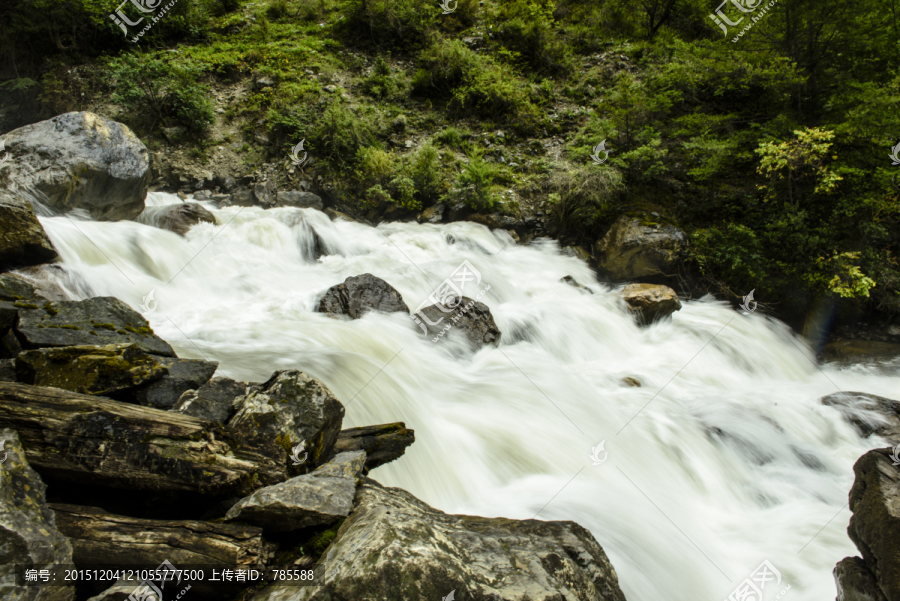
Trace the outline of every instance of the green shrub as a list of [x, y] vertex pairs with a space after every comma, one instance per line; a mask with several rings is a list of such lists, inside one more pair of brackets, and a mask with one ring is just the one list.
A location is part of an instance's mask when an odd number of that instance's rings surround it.
[[423, 145], [411, 158], [409, 172], [411, 180], [417, 193], [424, 204], [430, 204], [438, 198], [443, 189], [440, 168], [439, 152], [430, 142]]
[[266, 11], [268, 18], [275, 20], [285, 17], [288, 9], [287, 0], [269, 0]]
[[441, 142], [447, 146], [458, 149], [461, 149], [464, 137], [468, 135], [468, 130], [461, 131], [455, 127], [451, 126], [448, 126], [435, 137]]
[[497, 168], [483, 160], [483, 151], [477, 147], [473, 147], [467, 155], [469, 161], [464, 165], [457, 181], [457, 188], [450, 193], [448, 200], [454, 201], [461, 200], [476, 211], [492, 210], [496, 200], [492, 192], [493, 183], [498, 173]]
[[549, 216], [560, 229], [560, 235], [574, 235], [578, 237], [593, 237], [598, 226], [614, 219], [621, 209], [615, 201], [623, 187], [623, 178], [618, 170], [608, 165], [596, 165], [588, 163], [579, 165], [565, 164], [551, 174], [549, 185], [551, 191], [549, 199], [550, 205]]
[[309, 139], [321, 150], [318, 156], [338, 169], [342, 170], [355, 163], [358, 151], [362, 148], [369, 146], [374, 140], [373, 127], [368, 122], [355, 116], [350, 110], [343, 107], [339, 101], [333, 101], [315, 125]]
[[344, 4], [344, 17], [338, 30], [353, 45], [370, 45], [381, 48], [411, 49], [425, 45], [429, 36], [429, 31], [434, 25], [436, 16], [441, 14], [435, 7], [431, 10], [424, 9], [421, 0], [350, 0]]

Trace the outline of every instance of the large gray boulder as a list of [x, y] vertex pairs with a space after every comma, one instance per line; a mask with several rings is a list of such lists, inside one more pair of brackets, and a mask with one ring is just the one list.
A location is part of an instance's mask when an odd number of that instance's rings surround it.
[[454, 330], [462, 332], [473, 350], [489, 345], [498, 346], [502, 335], [494, 320], [489, 307], [485, 304], [467, 297], [456, 297], [446, 305], [433, 305], [424, 308], [412, 317], [420, 329], [426, 330], [429, 337], [435, 342], [448, 335], [452, 336]]
[[0, 266], [5, 267], [39, 264], [56, 259], [58, 255], [33, 211], [31, 204], [27, 201], [19, 199], [6, 192], [0, 191]]
[[216, 219], [214, 215], [198, 203], [190, 202], [154, 207], [148, 207], [134, 220], [143, 224], [171, 231], [183, 236], [194, 226], [202, 222], [216, 224]]
[[384, 312], [410, 312], [399, 292], [383, 280], [367, 273], [362, 275], [348, 277], [343, 283], [333, 286], [326, 291], [316, 310], [331, 315], [345, 315], [353, 319], [358, 319], [368, 312], [374, 310]]
[[[340, 430], [345, 411], [344, 407], [324, 384], [297, 370], [276, 371], [259, 391], [255, 391], [234, 401], [235, 415], [227, 424], [239, 439], [252, 440], [263, 439], [277, 444], [284, 452], [284, 456], [275, 459], [286, 463], [295, 472], [306, 472], [308, 468], [321, 464], [330, 454]], [[292, 466], [289, 460], [291, 449], [303, 442], [309, 455], [307, 460], [299, 469]]]
[[17, 434], [13, 429], [1, 429], [0, 438], [4, 443], [0, 457], [7, 457], [0, 467], [0, 599], [14, 601], [71, 601], [74, 597], [74, 587], [58, 586], [33, 587], [17, 586], [15, 574], [16, 565], [38, 570], [48, 568], [55, 564], [71, 565], [73, 551], [68, 539], [57, 530], [54, 513], [48, 506], [45, 498], [46, 486], [38, 475], [28, 464]]
[[358, 478], [365, 464], [366, 456], [364, 450], [337, 454], [333, 459], [309, 474], [298, 476], [284, 482], [260, 489], [237, 503], [227, 512], [226, 520], [243, 522], [277, 532], [294, 530], [306, 527], [330, 524], [343, 517], [347, 517], [352, 509]]
[[586, 529], [573, 522], [550, 522], [444, 514], [400, 489], [384, 487], [364, 477], [357, 491], [354, 509], [315, 568], [316, 587], [274, 585], [261, 591], [253, 601], [354, 601], [370, 599], [438, 600], [454, 591], [457, 601], [485, 600], [502, 601], [624, 601], [625, 597], [619, 587], [616, 573], [600, 545]]
[[649, 324], [663, 319], [680, 310], [682, 306], [676, 292], [667, 286], [651, 284], [629, 284], [622, 290], [622, 296], [631, 311], [641, 324]]
[[323, 201], [319, 196], [310, 192], [300, 191], [281, 191], [277, 192], [276, 203], [276, 207], [286, 207], [311, 208], [322, 211], [323, 207]]
[[168, 372], [159, 379], [134, 391], [133, 398], [138, 404], [164, 409], [171, 409], [177, 404], [182, 394], [189, 390], [197, 389], [207, 383], [215, 372], [218, 366], [218, 362], [199, 360], [158, 357], [158, 361]]
[[59, 388], [80, 393], [107, 396], [136, 388], [141, 385], [159, 380], [165, 376], [167, 370], [157, 359], [146, 353], [134, 344], [115, 344], [102, 346], [78, 346], [37, 349], [23, 352], [16, 359], [16, 371], [18, 380], [24, 383], [39, 386]]
[[837, 564], [833, 571], [837, 592], [837, 601], [886, 601], [880, 589], [874, 575], [869, 569], [864, 560], [858, 557], [846, 557]]
[[597, 242], [594, 249], [599, 270], [614, 280], [625, 280], [644, 277], [673, 275], [687, 248], [688, 238], [683, 231], [672, 226], [655, 226], [645, 225], [638, 219], [623, 216], [615, 223], [601, 240]]
[[122, 301], [113, 297], [96, 297], [80, 301], [61, 301], [38, 303], [25, 301], [19, 304], [19, 322], [15, 331], [25, 349], [71, 346], [133, 343], [148, 353], [174, 358], [175, 352], [169, 344], [154, 334], [147, 321], [138, 313]]
[[234, 413], [233, 405], [236, 398], [244, 396], [260, 389], [263, 385], [256, 383], [240, 382], [224, 377], [214, 377], [195, 390], [188, 390], [181, 395], [172, 410], [184, 414], [214, 421], [224, 425]]
[[90, 112], [71, 112], [14, 130], [3, 137], [11, 158], [0, 171], [0, 186], [12, 190], [33, 190], [52, 208], [65, 213], [73, 209], [85, 209], [96, 220], [117, 220], [132, 219], [142, 212], [151, 176], [149, 151], [128, 127]]

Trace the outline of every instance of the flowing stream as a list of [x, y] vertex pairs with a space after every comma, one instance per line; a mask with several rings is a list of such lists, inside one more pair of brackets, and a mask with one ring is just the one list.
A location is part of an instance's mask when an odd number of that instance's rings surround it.
[[[588, 528], [608, 553], [629, 601], [722, 601], [766, 559], [781, 572], [781, 584], [764, 590], [767, 601], [788, 585], [787, 600], [822, 601], [836, 597], [831, 569], [842, 557], [859, 554], [845, 532], [851, 512], [846, 507], [854, 462], [869, 448], [889, 446], [883, 438], [861, 439], [835, 409], [820, 405], [820, 397], [839, 391], [861, 391], [897, 398], [900, 363], [817, 366], [812, 351], [783, 324], [757, 312], [747, 316], [712, 298], [688, 302], [668, 321], [639, 329], [612, 288], [597, 281], [587, 264], [562, 255], [554, 242], [517, 246], [504, 234], [470, 222], [441, 225], [390, 223], [375, 228], [330, 218], [312, 209], [215, 208], [219, 225], [199, 224], [184, 237], [133, 222], [100, 223], [72, 216], [40, 217], [66, 268], [55, 281], [74, 299], [114, 295], [138, 310], [152, 290], [150, 325], [184, 357], [220, 361], [217, 375], [262, 382], [276, 369], [299, 368], [327, 384], [347, 408], [345, 427], [400, 421], [415, 429], [417, 440], [404, 457], [371, 473], [382, 484], [401, 487], [442, 511], [522, 519], [573, 520]], [[326, 288], [367, 271], [389, 282], [414, 311], [466, 259], [482, 277], [477, 286], [503, 334], [500, 346], [471, 353], [453, 332], [433, 343], [407, 315], [371, 313], [353, 322], [313, 312]], [[172, 194], [150, 193], [148, 206], [181, 202]], [[567, 274], [593, 289], [593, 295], [558, 281]], [[316, 236], [325, 256], [315, 260]], [[625, 377], [638, 379], [640, 387], [625, 385]]]

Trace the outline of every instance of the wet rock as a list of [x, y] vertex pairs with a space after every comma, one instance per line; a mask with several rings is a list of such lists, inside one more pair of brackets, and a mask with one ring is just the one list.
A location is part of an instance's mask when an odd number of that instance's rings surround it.
[[284, 482], [260, 489], [237, 503], [227, 513], [226, 520], [236, 520], [276, 531], [288, 531], [311, 526], [326, 525], [348, 515], [353, 507], [357, 478], [365, 465], [366, 455], [364, 451], [353, 451], [338, 454], [331, 460], [309, 474], [298, 476]]
[[571, 276], [567, 275], [560, 279], [560, 281], [576, 288], [586, 291], [591, 294], [594, 292], [589, 288], [583, 285], [578, 282]]
[[33, 211], [31, 204], [25, 200], [21, 200], [8, 193], [0, 191], [0, 267], [10, 268], [14, 266], [39, 264], [56, 259], [58, 255]]
[[261, 439], [273, 442], [284, 452], [277, 460], [289, 463], [289, 450], [298, 444], [305, 441], [309, 459], [298, 472], [320, 464], [330, 454], [341, 427], [345, 411], [344, 407], [326, 386], [302, 372], [296, 370], [276, 371], [262, 388], [234, 401], [235, 415], [227, 424], [239, 439], [255, 441]]
[[632, 377], [625, 377], [621, 379], [622, 384], [631, 387], [640, 387], [642, 386], [641, 382], [637, 379]]
[[323, 201], [319, 196], [310, 192], [298, 191], [282, 191], [277, 193], [276, 202], [276, 206], [281, 207], [311, 208], [322, 211], [323, 207]]
[[316, 568], [316, 586], [302, 588], [274, 585], [259, 593], [253, 601], [320, 601], [339, 599], [441, 599], [454, 590], [459, 599], [489, 599], [496, 601], [624, 601], [625, 597], [619, 587], [616, 573], [600, 545], [586, 529], [572, 522], [552, 522], [446, 514], [431, 507], [401, 489], [383, 487], [373, 480], [364, 477], [357, 491], [354, 508]]
[[340, 219], [351, 222], [356, 222], [357, 220], [344, 213], [327, 207], [324, 211], [327, 216], [333, 221]]
[[345, 315], [357, 320], [369, 311], [374, 310], [384, 312], [410, 312], [399, 292], [383, 280], [370, 274], [349, 277], [342, 283], [329, 288], [321, 300], [316, 310], [331, 315]]
[[172, 410], [180, 413], [214, 421], [224, 424], [230, 419], [234, 412], [233, 404], [235, 399], [261, 389], [261, 384], [236, 381], [225, 377], [214, 377], [195, 390], [189, 390], [183, 393]]
[[413, 316], [419, 328], [425, 331], [434, 342], [453, 330], [461, 331], [469, 342], [473, 350], [492, 344], [498, 347], [501, 335], [488, 306], [480, 302], [467, 297], [456, 297], [448, 305], [434, 305], [424, 308]]
[[247, 188], [238, 188], [231, 196], [227, 203], [222, 203], [226, 206], [242, 206], [246, 207], [255, 206], [256, 204], [252, 191]]
[[448, 211], [446, 221], [451, 222], [464, 220], [471, 214], [472, 210], [470, 206], [463, 202], [459, 202], [450, 206]]
[[183, 236], [194, 226], [202, 222], [216, 224], [216, 219], [214, 215], [200, 204], [191, 202], [146, 208], [135, 220], [140, 223], [172, 231]]
[[837, 592], [837, 601], [886, 601], [884, 596], [878, 586], [875, 576], [869, 569], [864, 560], [858, 557], [846, 557], [837, 564], [833, 571]]
[[189, 390], [197, 389], [207, 383], [215, 372], [218, 366], [218, 362], [160, 357], [158, 361], [169, 372], [160, 379], [135, 391], [131, 397], [139, 404], [164, 409], [169, 409], [175, 406], [182, 394]]
[[16, 371], [18, 380], [27, 384], [65, 389], [84, 394], [109, 395], [133, 389], [141, 385], [162, 379], [167, 370], [157, 360], [143, 351], [136, 344], [114, 344], [102, 346], [77, 346], [54, 348], [45, 348], [23, 352], [16, 359]]
[[833, 407], [841, 413], [845, 420], [852, 424], [860, 436], [868, 437], [874, 434], [888, 439], [894, 444], [900, 444], [900, 401], [861, 392], [848, 391], [832, 394], [822, 398], [820, 402], [824, 405]]
[[147, 353], [174, 358], [175, 353], [170, 345], [155, 335], [147, 322], [142, 316], [120, 300], [112, 297], [96, 297], [81, 301], [64, 301], [46, 302], [39, 305], [30, 302], [28, 307], [19, 309], [19, 322], [16, 329], [17, 335], [26, 349], [87, 345], [91, 346], [111, 344], [134, 343]]
[[591, 257], [587, 250], [586, 250], [580, 246], [568, 246], [563, 248], [561, 252], [563, 255], [579, 259], [584, 261], [590, 264]]
[[15, 359], [11, 358], [6, 359], [0, 359], [0, 381], [11, 382], [16, 382], [17, 380], [15, 369]]
[[429, 223], [436, 224], [442, 222], [447, 207], [442, 203], [438, 203], [423, 210], [418, 219], [418, 223]]
[[394, 460], [402, 456], [410, 445], [415, 442], [415, 431], [407, 428], [403, 422], [346, 429], [340, 431], [334, 446], [334, 453], [342, 453], [354, 451], [366, 451], [365, 470], [369, 471]]
[[650, 284], [628, 284], [622, 292], [622, 296], [632, 312], [636, 315], [642, 324], [647, 324], [664, 319], [682, 308], [677, 294], [674, 290], [666, 286]]
[[484, 225], [492, 229], [503, 229], [512, 228], [518, 224], [515, 219], [509, 216], [498, 213], [493, 214], [473, 214], [468, 216], [467, 220]]
[[255, 184], [253, 187], [253, 197], [258, 205], [264, 208], [269, 208], [276, 205], [276, 194], [274, 182], [270, 181], [266, 181], [264, 182]]
[[665, 226], [658, 229], [644, 225], [640, 220], [623, 216], [615, 223], [601, 240], [596, 243], [595, 250], [599, 270], [615, 280], [625, 280], [650, 276], [668, 276], [674, 273], [685, 252], [688, 242], [686, 234], [681, 230], [672, 226]]
[[48, 569], [55, 564], [69, 565], [73, 563], [71, 546], [67, 538], [57, 530], [54, 512], [47, 505], [45, 495], [47, 487], [36, 472], [29, 466], [17, 432], [9, 428], [0, 430], [0, 440], [4, 441], [2, 453], [6, 458], [0, 470], [0, 560], [0, 598], [19, 601], [72, 601], [74, 597], [74, 587], [55, 586], [39, 587], [16, 586], [16, 564], [31, 569]]
[[14, 192], [19, 189], [34, 190], [52, 208], [65, 213], [73, 209], [86, 209], [93, 219], [110, 221], [132, 219], [142, 212], [151, 176], [149, 153], [145, 146], [128, 127], [90, 112], [70, 112], [14, 130], [3, 137], [12, 159], [0, 175], [0, 184]]
[[0, 300], [12, 302], [38, 300], [42, 302], [45, 300], [38, 292], [32, 284], [25, 280], [12, 274], [4, 274], [0, 276]]

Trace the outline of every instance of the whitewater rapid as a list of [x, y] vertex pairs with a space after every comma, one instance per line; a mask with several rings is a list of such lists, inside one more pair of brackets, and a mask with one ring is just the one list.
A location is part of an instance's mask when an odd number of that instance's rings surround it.
[[[440, 225], [389, 223], [375, 228], [330, 218], [314, 209], [217, 208], [203, 202], [220, 223], [195, 225], [185, 237], [133, 222], [98, 223], [73, 216], [40, 217], [66, 269], [53, 277], [72, 299], [115, 295], [139, 311], [152, 290], [156, 310], [146, 315], [154, 330], [184, 357], [220, 361], [217, 375], [262, 382], [276, 369], [299, 368], [325, 383], [347, 407], [345, 427], [402, 421], [415, 430], [417, 440], [404, 457], [371, 473], [382, 484], [402, 487], [442, 511], [522, 519], [573, 520], [589, 528], [609, 556], [629, 601], [722, 601], [766, 559], [782, 573], [780, 586], [764, 590], [767, 601], [789, 584], [788, 600], [819, 601], [836, 597], [831, 570], [842, 557], [859, 554], [846, 534], [853, 463], [868, 449], [889, 446], [885, 439], [861, 439], [834, 409], [820, 405], [820, 397], [840, 391], [861, 391], [897, 398], [899, 365], [817, 366], [812, 351], [784, 325], [759, 313], [744, 315], [713, 299], [686, 302], [671, 320], [639, 329], [612, 288], [598, 282], [587, 264], [561, 254], [555, 242], [518, 246], [506, 235], [469, 222]], [[324, 291], [348, 277], [370, 272], [392, 284], [413, 311], [466, 259], [480, 275], [480, 288], [502, 334], [501, 345], [470, 353], [453, 335], [432, 343], [407, 315], [371, 313], [353, 322], [313, 312]], [[181, 202], [174, 195], [150, 193], [148, 206]], [[593, 296], [559, 281], [568, 274], [594, 291]], [[641, 381], [640, 388], [622, 383], [626, 376]], [[314, 259], [315, 235], [324, 256]]]

